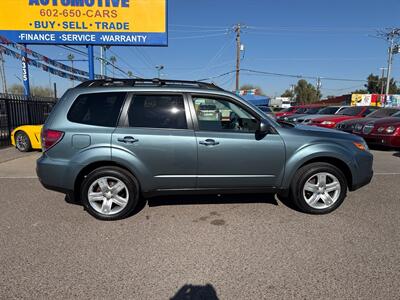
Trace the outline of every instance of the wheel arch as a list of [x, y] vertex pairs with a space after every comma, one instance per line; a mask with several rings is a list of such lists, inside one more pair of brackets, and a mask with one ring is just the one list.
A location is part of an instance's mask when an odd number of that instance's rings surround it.
[[316, 157], [309, 160], [308, 160], [301, 165], [300, 166], [296, 171], [301, 168], [309, 164], [314, 163], [327, 163], [332, 165], [336, 167], [341, 171], [342, 171], [345, 176], [348, 187], [351, 187], [353, 182], [351, 169], [350, 168], [347, 163], [340, 159], [335, 157], [323, 156], [319, 157]]
[[287, 173], [284, 179], [282, 186], [282, 190], [288, 191], [290, 187], [292, 181], [295, 175], [299, 169], [309, 164], [318, 162], [331, 164], [336, 167], [341, 171], [342, 171], [345, 177], [348, 188], [351, 188], [353, 181], [353, 176], [350, 165], [343, 159], [339, 157], [331, 155], [325, 155], [318, 156], [313, 156], [306, 158], [301, 161], [295, 166], [290, 168], [290, 172]]
[[74, 184], [74, 196], [79, 198], [80, 193], [80, 189], [84, 178], [86, 176], [96, 169], [100, 168], [101, 167], [116, 167], [120, 168], [124, 170], [134, 177], [138, 185], [139, 190], [139, 194], [140, 194], [142, 190], [141, 188], [141, 184], [139, 179], [135, 172], [125, 166], [114, 161], [109, 160], [105, 160], [103, 161], [97, 161], [89, 164], [80, 170], [76, 177]]

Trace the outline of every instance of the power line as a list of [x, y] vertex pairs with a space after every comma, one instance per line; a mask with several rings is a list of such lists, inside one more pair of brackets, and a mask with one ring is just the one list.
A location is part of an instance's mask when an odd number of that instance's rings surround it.
[[171, 40], [176, 40], [193, 39], [198, 39], [205, 38], [218, 37], [223, 36], [228, 34], [228, 31], [224, 33], [212, 34], [204, 35], [190, 36], [174, 37], [170, 37]]
[[318, 78], [325, 80], [339, 81], [358, 82], [366, 82], [367, 80], [354, 79], [342, 78], [327, 77], [317, 76], [302, 75], [290, 74], [272, 72], [247, 69], [241, 69], [242, 71], [263, 75], [286, 77], [304, 79], [309, 79], [318, 80]]
[[226, 72], [222, 74], [206, 78], [196, 80], [199, 81], [204, 81], [220, 78], [236, 72], [236, 70], [231, 70], [233, 71]]
[[[135, 73], [137, 73], [143, 77], [144, 75], [137, 71], [136, 68], [131, 65], [123, 58], [113, 51], [114, 50], [109, 49], [108, 51], [112, 53], [115, 56], [127, 66], [133, 71], [131, 72], [135, 71]], [[134, 76], [136, 77], [135, 74]]]

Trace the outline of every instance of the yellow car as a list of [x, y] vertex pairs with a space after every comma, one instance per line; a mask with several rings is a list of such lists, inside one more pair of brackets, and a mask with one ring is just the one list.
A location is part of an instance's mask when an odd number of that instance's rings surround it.
[[43, 125], [24, 125], [14, 129], [11, 134], [11, 141], [12, 145], [16, 147], [19, 151], [24, 152], [28, 152], [34, 149], [41, 149], [41, 132]]

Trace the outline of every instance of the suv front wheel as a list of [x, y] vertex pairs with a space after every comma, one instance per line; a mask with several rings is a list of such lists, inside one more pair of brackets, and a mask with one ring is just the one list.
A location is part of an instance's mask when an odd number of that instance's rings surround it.
[[297, 208], [306, 213], [317, 214], [324, 214], [332, 212], [341, 205], [345, 198], [347, 193], [347, 184], [346, 179], [342, 171], [336, 167], [328, 163], [312, 163], [299, 169], [293, 179], [291, 187], [291, 193], [292, 199]]
[[81, 199], [86, 210], [92, 215], [98, 219], [105, 220], [116, 220], [121, 219], [129, 215], [134, 210], [137, 205], [139, 196], [139, 187], [135, 178], [126, 170], [116, 167], [109, 166], [111, 167], [103, 167], [96, 169], [85, 177], [81, 187]]

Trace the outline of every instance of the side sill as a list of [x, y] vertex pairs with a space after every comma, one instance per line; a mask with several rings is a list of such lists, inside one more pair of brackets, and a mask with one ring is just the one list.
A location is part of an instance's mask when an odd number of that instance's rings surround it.
[[280, 189], [273, 187], [267, 187], [269, 188], [262, 187], [258, 187], [250, 188], [247, 187], [243, 188], [197, 188], [189, 189], [185, 188], [181, 189], [158, 189], [153, 191], [143, 192], [143, 196], [146, 198], [150, 198], [159, 196], [170, 195], [203, 195], [224, 194], [260, 194], [264, 193], [268, 194], [272, 194], [276, 193], [280, 191]]

